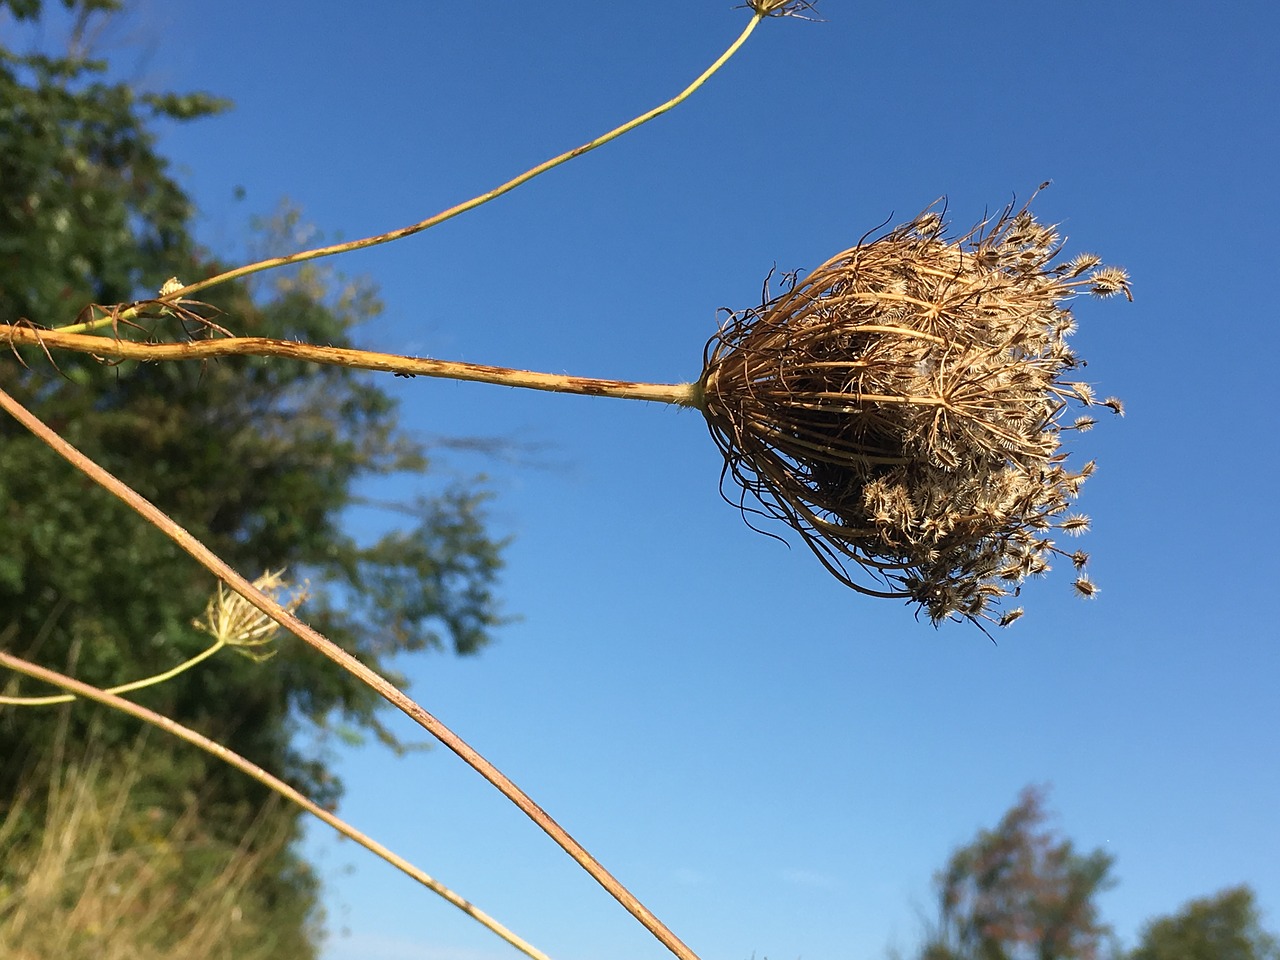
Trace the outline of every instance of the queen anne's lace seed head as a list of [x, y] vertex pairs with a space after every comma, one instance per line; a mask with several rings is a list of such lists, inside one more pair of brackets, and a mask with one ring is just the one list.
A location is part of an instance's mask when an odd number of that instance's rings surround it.
[[[995, 609], [1026, 577], [1046, 573], [1054, 553], [1070, 558], [1077, 569], [1076, 591], [1090, 597], [1098, 590], [1082, 570], [1084, 553], [1060, 551], [1046, 532], [1084, 533], [1088, 518], [1067, 511], [1094, 463], [1074, 473], [1064, 469], [1059, 437], [1064, 429], [1087, 430], [1092, 417], [1061, 423], [1068, 405], [1095, 403], [1091, 386], [1062, 376], [1082, 365], [1064, 341], [1076, 326], [1068, 303], [1078, 293], [1130, 295], [1127, 274], [1087, 253], [1057, 265], [1060, 237], [1023, 207], [978, 225], [962, 238], [949, 239], [936, 209], [833, 258], [802, 280], [789, 275], [784, 293], [755, 308], [731, 314], [708, 346], [701, 385], [704, 413], [726, 461], [725, 474], [743, 487], [735, 503], [792, 525], [836, 577], [863, 593], [914, 600], [936, 622], [955, 617], [1009, 624], [1022, 613]], [[1110, 397], [1101, 404], [1121, 413], [1120, 401]]]
[[[215, 593], [208, 602], [204, 617], [192, 622], [196, 628], [212, 636], [246, 657], [258, 661], [269, 659], [274, 654], [271, 645], [280, 631], [280, 625], [246, 600], [220, 582]], [[307, 586], [297, 586], [285, 580], [282, 570], [267, 571], [252, 582], [255, 587], [275, 600], [292, 614], [308, 597]]]

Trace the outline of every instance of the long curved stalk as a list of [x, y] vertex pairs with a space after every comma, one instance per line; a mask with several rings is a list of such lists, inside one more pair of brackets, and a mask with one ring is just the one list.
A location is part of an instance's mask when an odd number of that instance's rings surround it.
[[390, 682], [289, 612], [284, 606], [255, 586], [157, 507], [70, 444], [1, 388], [0, 407], [84, 474], [134, 510], [248, 602], [369, 687], [454, 752], [530, 818], [649, 931], [680, 960], [698, 960], [698, 956], [517, 785], [443, 723]]
[[87, 684], [0, 650], [0, 665], [30, 677], [66, 690], [65, 699], [80, 697], [92, 700], [153, 725], [199, 748], [239, 770], [314, 816], [440, 896], [529, 957], [533, 960], [551, 960], [548, 956], [446, 886], [400, 856], [317, 804], [269, 772], [219, 743], [167, 717], [116, 695], [111, 691]]
[[[765, 17], [780, 15], [788, 3], [763, 0], [753, 5], [754, 13], [744, 30], [721, 56], [675, 97], [592, 140], [546, 161], [488, 191], [411, 225], [369, 237], [266, 259], [229, 270], [206, 279], [166, 291], [160, 299], [173, 302], [228, 281], [276, 268], [367, 248], [412, 236], [478, 207], [511, 191], [539, 175], [602, 146], [676, 107], [694, 93], [733, 56]], [[84, 332], [116, 322], [132, 320], [137, 314], [135, 308], [127, 308], [114, 317], [106, 317], [60, 328], [68, 332]]]

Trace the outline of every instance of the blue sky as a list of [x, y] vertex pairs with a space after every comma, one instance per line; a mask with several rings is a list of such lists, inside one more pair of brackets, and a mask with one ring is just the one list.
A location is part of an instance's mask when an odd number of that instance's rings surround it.
[[[719, 457], [695, 411], [425, 380], [389, 380], [409, 428], [424, 436], [484, 435], [512, 443], [511, 459], [441, 455], [440, 480], [487, 473], [495, 532], [512, 536], [501, 592], [514, 621], [478, 659], [406, 661], [419, 700], [519, 782], [706, 960], [865, 958], [910, 948], [932, 906], [931, 877], [953, 848], [999, 818], [1026, 784], [1051, 784], [1058, 825], [1082, 847], [1114, 853], [1119, 884], [1101, 902], [1127, 944], [1147, 918], [1237, 882], [1254, 885], [1272, 929], [1280, 928], [1280, 655], [1276, 625], [1274, 361], [1280, 350], [1274, 298], [1279, 14], [1274, 4], [856, 2], [825, 0], [822, 23], [768, 21], [704, 91], [655, 123], [428, 234], [348, 258], [343, 268], [379, 283], [388, 310], [362, 333], [369, 348], [583, 375], [661, 381], [695, 379], [719, 308], [753, 306], [769, 268], [813, 267], [889, 218], [902, 222], [944, 194], [957, 228], [1052, 179], [1035, 208], [1061, 226], [1073, 252], [1095, 251], [1132, 272], [1136, 302], [1079, 302], [1076, 344], [1101, 395], [1120, 394], [1128, 409], [1075, 444], [1101, 465], [1082, 496], [1098, 599], [1076, 600], [1065, 569], [1027, 591], [1027, 616], [993, 643], [969, 626], [929, 627], [900, 604], [857, 596], [831, 579], [807, 551], [754, 534], [718, 495]], [[140, 84], [226, 94], [238, 104], [227, 116], [164, 132], [163, 145], [201, 206], [200, 237], [220, 251], [242, 246], [249, 218], [290, 197], [328, 237], [353, 238], [410, 223], [482, 191], [667, 99], [715, 58], [748, 19], [727, 0], [658, 4], [586, 2], [260, 3], [153, 2], [106, 38]], [[349, 788], [342, 812], [559, 960], [659, 957], [666, 952], [520, 814], [443, 749], [401, 761], [371, 747], [338, 758]], [[308, 843], [325, 872], [334, 935], [325, 960], [496, 959], [518, 954], [393, 870], [317, 830]], [[408, 497], [419, 491], [399, 482], [369, 492]]]

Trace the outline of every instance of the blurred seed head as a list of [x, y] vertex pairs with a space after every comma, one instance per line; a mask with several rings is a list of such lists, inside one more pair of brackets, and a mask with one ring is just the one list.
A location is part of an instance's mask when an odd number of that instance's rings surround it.
[[[220, 640], [240, 653], [256, 661], [263, 661], [273, 656], [275, 651], [268, 648], [278, 634], [281, 626], [238, 594], [219, 582], [216, 592], [209, 601], [203, 618], [193, 621], [196, 628]], [[309, 596], [305, 585], [296, 586], [287, 582], [283, 576], [285, 570], [268, 571], [253, 581], [253, 585], [270, 596], [292, 614]]]
[[817, 0], [749, 0], [740, 6], [749, 8], [762, 17], [770, 16], [775, 17], [789, 16], [804, 19], [812, 19], [803, 15], [804, 12], [811, 12], [815, 10]]
[[[1090, 384], [1064, 378], [1083, 365], [1066, 342], [1076, 325], [1068, 304], [1078, 294], [1131, 296], [1127, 274], [1089, 253], [1059, 263], [1060, 239], [1055, 229], [1037, 222], [1027, 206], [1011, 208], [950, 240], [937, 204], [913, 220], [836, 256], [806, 277], [787, 276], [783, 293], [754, 308], [730, 314], [706, 350], [701, 386], [704, 412], [738, 492], [730, 500], [749, 512], [782, 520], [796, 530], [835, 576], [861, 593], [912, 601], [936, 623], [950, 618], [1011, 624], [1022, 610], [997, 610], [1027, 577], [1046, 573], [1055, 554], [1072, 560], [1081, 596], [1097, 592], [1082, 570], [1086, 554], [1058, 549], [1054, 533], [1083, 534], [1089, 519], [1068, 510], [1095, 464], [1070, 472], [1060, 443], [1062, 430], [1088, 430], [1092, 416], [1063, 422], [1068, 407], [1096, 404]], [[1120, 401], [1110, 397], [1100, 404], [1122, 413]]]

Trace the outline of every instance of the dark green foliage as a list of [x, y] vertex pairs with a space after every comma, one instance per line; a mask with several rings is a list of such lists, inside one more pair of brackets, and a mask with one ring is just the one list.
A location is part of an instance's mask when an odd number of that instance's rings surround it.
[[1081, 856], [1070, 843], [1047, 828], [1042, 793], [1029, 788], [993, 831], [982, 831], [973, 843], [956, 851], [937, 879], [940, 918], [921, 951], [921, 960], [1094, 960], [1102, 956], [1110, 929], [1099, 920], [1095, 897], [1108, 886], [1112, 857], [1100, 851]]
[[[387, 474], [427, 472], [426, 450], [399, 428], [395, 403], [371, 377], [348, 370], [257, 358], [234, 358], [200, 364], [102, 364], [87, 356], [58, 354], [55, 368], [38, 349], [0, 357], [0, 384], [84, 452], [165, 510], [246, 576], [287, 565], [292, 579], [310, 578], [314, 596], [301, 615], [376, 669], [393, 676], [396, 655], [434, 647], [470, 654], [485, 644], [499, 618], [493, 591], [501, 548], [486, 532], [482, 492], [438, 489], [405, 508], [412, 522], [382, 525], [379, 537], [356, 540], [341, 525], [360, 481]], [[0, 47], [0, 322], [71, 324], [89, 303], [110, 304], [151, 296], [169, 275], [190, 281], [221, 269], [191, 238], [191, 203], [155, 150], [154, 123], [207, 116], [225, 105], [208, 95], [142, 94], [109, 80], [104, 65], [75, 52], [65, 57], [21, 54]], [[216, 585], [185, 554], [7, 418], [0, 426], [0, 644], [98, 685], [117, 684], [169, 668], [203, 648], [208, 638], [191, 628]], [[275, 658], [263, 665], [228, 652], [171, 682], [138, 693], [138, 700], [210, 735], [330, 803], [340, 791], [322, 756], [300, 752], [297, 734], [309, 727], [367, 730], [397, 746], [376, 716], [381, 701], [317, 655], [286, 636]], [[350, 346], [353, 328], [380, 310], [372, 289], [310, 266], [260, 285], [224, 285], [209, 294], [220, 324], [239, 333]], [[229, 832], [263, 802], [261, 788], [184, 749], [153, 741], [146, 783], [161, 807], [179, 811], [189, 795]], [[132, 742], [137, 725], [79, 704], [54, 710], [0, 708], [0, 807], [48, 751], [58, 724], [66, 722], [73, 744], [96, 716], [107, 744]], [[307, 905], [313, 893], [300, 864], [287, 860], [263, 884], [263, 894]], [[203, 335], [171, 318], [117, 331], [127, 337]], [[0, 0], [0, 17], [38, 18], [39, 1]], [[117, 5], [107, 0], [63, 0], [77, 21]], [[294, 225], [288, 217], [267, 227], [277, 239]]]
[[[226, 109], [226, 102], [205, 94], [146, 94], [107, 79], [105, 62], [87, 57], [74, 41], [65, 57], [0, 49], [0, 259], [0, 320], [23, 318], [49, 325], [68, 323], [87, 302], [110, 303], [130, 299], [146, 271], [170, 269], [165, 277], [191, 262], [190, 201], [168, 172], [168, 162], [154, 151], [156, 119], [190, 120]], [[64, 2], [77, 18], [77, 34], [96, 10], [113, 10], [117, 3]], [[0, 4], [19, 19], [38, 19], [41, 3], [4, 0]]]
[[1213, 896], [1191, 901], [1176, 914], [1153, 921], [1146, 926], [1139, 946], [1128, 955], [1128, 960], [1280, 960], [1280, 945], [1275, 938], [1262, 930], [1253, 892], [1247, 885], [1225, 890]]

